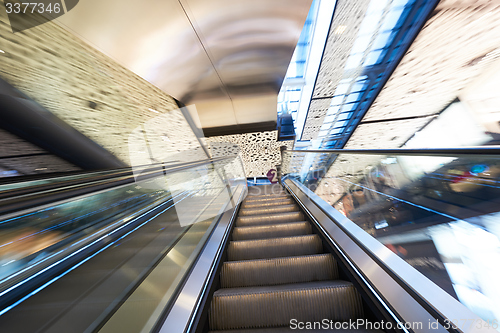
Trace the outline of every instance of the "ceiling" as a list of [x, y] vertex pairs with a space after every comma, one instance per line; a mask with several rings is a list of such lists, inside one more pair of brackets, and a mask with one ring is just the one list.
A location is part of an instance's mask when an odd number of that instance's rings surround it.
[[83, 0], [72, 10], [60, 18], [56, 22], [162, 90], [185, 104], [195, 104], [203, 128], [213, 128], [263, 122], [276, 121], [277, 95], [311, 4], [311, 0], [168, 0], [162, 1], [150, 0], [132, 1], [108, 0]]

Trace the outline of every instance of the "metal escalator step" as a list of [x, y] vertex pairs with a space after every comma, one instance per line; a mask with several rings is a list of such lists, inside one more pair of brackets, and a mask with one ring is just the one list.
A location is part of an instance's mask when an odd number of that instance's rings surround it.
[[305, 219], [304, 214], [299, 211], [295, 212], [289, 212], [283, 213], [269, 214], [246, 216], [238, 216], [235, 224], [237, 227], [248, 226], [253, 226], [271, 224], [304, 221]]
[[274, 286], [218, 289], [214, 294], [209, 314], [209, 325], [211, 330], [275, 327], [286, 326], [290, 325], [291, 318], [300, 321], [320, 321], [326, 318], [335, 321], [342, 321], [355, 320], [363, 316], [361, 297], [350, 282], [342, 281], [317, 281], [319, 282], [300, 283]]
[[255, 215], [270, 214], [277, 213], [290, 212], [299, 211], [299, 207], [295, 204], [291, 204], [287, 205], [281, 205], [262, 207], [242, 208], [239, 212], [239, 216], [248, 216]]
[[248, 196], [255, 197], [260, 197], [278, 195], [287, 194], [286, 190], [285, 190], [282, 188], [276, 188], [270, 191], [253, 191], [249, 190], [248, 195]]
[[[350, 328], [343, 329], [341, 328], [337, 329], [333, 328], [333, 329], [328, 328], [324, 329], [302, 329], [287, 327], [270, 328], [250, 329], [245, 329], [214, 331], [210, 331], [207, 333], [289, 333], [293, 332], [308, 333], [383, 333], [382, 330], [371, 329], [364, 327], [353, 326], [357, 328], [354, 329], [348, 329]], [[346, 327], [350, 327], [347, 324], [350, 322], [346, 322]]]
[[281, 199], [281, 200], [291, 198], [288, 194], [281, 194], [277, 195], [273, 195], [253, 196], [247, 196], [244, 201], [249, 203], [252, 202], [263, 202]]
[[221, 273], [221, 288], [227, 288], [274, 285], [329, 280], [334, 280], [339, 278], [337, 264], [331, 254], [320, 254], [318, 255], [300, 256], [269, 259], [251, 260], [228, 262], [224, 262]]
[[312, 230], [311, 223], [304, 221], [302, 222], [294, 222], [288, 223], [267, 225], [246, 227], [235, 227], [232, 234], [232, 241], [261, 239], [270, 238], [285, 237], [303, 235], [311, 234]]
[[293, 199], [292, 198], [288, 198], [282, 199], [280, 197], [280, 199], [264, 201], [260, 202], [261, 201], [255, 202], [244, 202], [242, 205], [242, 209], [251, 208], [256, 208], [272, 206], [285, 205], [289, 204], [293, 204], [295, 203]]
[[257, 259], [262, 259], [282, 257], [297, 256], [317, 254], [322, 252], [322, 243], [320, 239], [317, 235], [307, 235], [303, 236], [287, 237], [256, 240], [234, 241], [230, 242], [228, 249], [228, 261], [235, 261]]

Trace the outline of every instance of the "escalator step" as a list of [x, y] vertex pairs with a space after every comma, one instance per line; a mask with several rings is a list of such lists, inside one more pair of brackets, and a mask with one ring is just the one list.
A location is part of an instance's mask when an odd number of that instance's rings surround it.
[[248, 227], [235, 227], [232, 234], [232, 241], [246, 240], [261, 239], [270, 238], [285, 237], [312, 234], [312, 228], [310, 223], [304, 221], [302, 222], [297, 222], [278, 224], [267, 225]]
[[288, 198], [282, 199], [280, 197], [280, 199], [264, 201], [265, 202], [244, 202], [242, 205], [242, 209], [251, 208], [256, 208], [272, 206], [277, 206], [282, 205], [293, 204], [295, 203], [293, 199], [292, 198]]
[[305, 220], [304, 214], [298, 210], [297, 212], [289, 212], [283, 213], [269, 214], [246, 216], [239, 216], [236, 220], [236, 227], [247, 226], [253, 226], [270, 224], [290, 222], [296, 222]]
[[244, 208], [240, 209], [239, 214], [239, 216], [249, 216], [253, 215], [272, 214], [277, 213], [292, 212], [299, 211], [299, 207], [295, 204], [291, 204], [287, 205], [271, 206], [266, 207], [252, 208]]
[[283, 189], [281, 189], [279, 190], [276, 189], [272, 191], [256, 191], [258, 192], [250, 191], [248, 192], [248, 196], [253, 197], [260, 197], [271, 196], [287, 194], [287, 192]]
[[283, 200], [291, 198], [288, 194], [280, 194], [278, 195], [272, 195], [252, 196], [246, 196], [245, 200], [243, 201], [246, 203], [253, 203], [270, 201], [279, 200]]
[[221, 273], [221, 288], [227, 288], [244, 287], [285, 284], [338, 279], [338, 270], [336, 262], [331, 254], [320, 254], [316, 255], [289, 257], [270, 259], [251, 260], [228, 262], [224, 262]]
[[361, 297], [350, 282], [342, 281], [321, 281], [317, 282], [301, 283], [273, 286], [219, 289], [214, 294], [209, 315], [210, 329], [215, 330], [289, 326], [291, 318], [300, 321], [320, 321], [326, 318], [335, 321], [355, 320], [363, 316]]
[[317, 235], [307, 235], [303, 236], [276, 238], [255, 240], [235, 241], [230, 242], [228, 249], [228, 260], [233, 261], [257, 259], [262, 259], [295, 256], [317, 254], [322, 252], [322, 243], [320, 239]]

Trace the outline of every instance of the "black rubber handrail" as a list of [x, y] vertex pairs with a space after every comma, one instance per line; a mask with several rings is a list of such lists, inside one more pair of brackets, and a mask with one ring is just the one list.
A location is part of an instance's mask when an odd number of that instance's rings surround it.
[[[161, 170], [168, 170], [173, 167], [190, 165], [197, 162], [188, 162], [186, 163], [165, 164], [161, 163], [155, 164], [149, 166], [138, 166], [133, 168], [129, 167], [112, 170], [97, 172], [84, 172], [55, 177], [48, 177], [44, 179], [28, 180], [26, 181], [35, 181], [52, 180], [53, 182], [10, 189], [2, 191], [0, 187], [0, 200], [7, 198], [13, 198], [18, 196], [30, 194], [38, 192], [47, 191], [70, 186], [81, 185], [102, 180], [107, 180], [121, 177], [134, 175], [134, 168], [143, 168], [148, 171]], [[67, 177], [74, 177], [82, 175], [82, 178], [70, 179], [63, 179]], [[16, 178], [12, 184], [19, 183]], [[210, 161], [218, 161], [218, 159], [214, 159]], [[1, 185], [9, 185], [7, 182]]]
[[500, 146], [485, 147], [480, 147], [447, 148], [425, 148], [409, 149], [405, 148], [393, 149], [333, 149], [311, 150], [291, 150], [283, 149], [284, 152], [315, 153], [349, 154], [370, 155], [390, 155], [413, 156], [438, 156], [449, 157], [472, 156], [491, 156], [500, 157]]
[[30, 192], [16, 196], [10, 196], [0, 201], [0, 216], [17, 212], [40, 206], [45, 205], [102, 190], [108, 189], [141, 180], [149, 179], [167, 174], [184, 170], [203, 165], [230, 159], [235, 157], [221, 157], [219, 158], [186, 163], [182, 163], [166, 167], [160, 166], [154, 166], [150, 169], [146, 169], [138, 176], [134, 175], [132, 170], [120, 175], [118, 178], [115, 176], [97, 180], [86, 181], [82, 179], [78, 179], [76, 185], [72, 181], [57, 183], [50, 187], [40, 190], [44, 187], [34, 186], [35, 189]]

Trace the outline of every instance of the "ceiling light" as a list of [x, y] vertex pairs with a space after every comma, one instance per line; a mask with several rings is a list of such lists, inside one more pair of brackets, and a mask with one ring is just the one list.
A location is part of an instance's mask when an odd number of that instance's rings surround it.
[[160, 113], [159, 112], [151, 108], [150, 108], [148, 110], [156, 113]]
[[347, 27], [348, 26], [340, 25], [339, 25], [334, 32], [336, 34], [340, 34], [344, 33]]
[[5, 53], [5, 51], [1, 50], [0, 49], [0, 53]]

